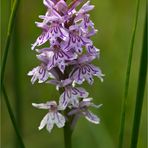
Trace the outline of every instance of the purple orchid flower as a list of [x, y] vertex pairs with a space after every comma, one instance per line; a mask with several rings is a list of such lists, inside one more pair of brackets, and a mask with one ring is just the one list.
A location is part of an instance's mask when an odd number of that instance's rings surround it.
[[39, 80], [38, 83], [42, 83], [47, 80], [50, 75], [50, 74], [47, 70], [47, 66], [44, 64], [39, 65], [41, 66], [37, 66], [37, 67], [32, 69], [28, 74], [28, 76], [32, 76], [31, 82], [32, 82], [33, 85], [34, 83], [37, 79]]
[[[88, 97], [89, 93], [82, 87], [78, 87], [77, 84], [82, 84], [86, 80], [91, 86], [94, 81], [93, 76], [99, 77], [102, 82], [104, 74], [103, 76], [101, 69], [92, 64], [92, 61], [99, 58], [100, 54], [100, 50], [96, 48], [93, 44], [91, 37], [96, 34], [97, 30], [95, 29], [93, 21], [90, 19], [90, 15], [87, 13], [94, 8], [94, 5], [90, 5], [90, 1], [87, 1], [78, 11], [77, 6], [80, 6], [83, 2], [83, 0], [73, 0], [68, 6], [65, 0], [43, 0], [43, 3], [47, 9], [46, 15], [39, 15], [39, 18], [43, 20], [40, 22], [35, 22], [37, 26], [42, 29], [42, 32], [36, 40], [32, 46], [32, 51], [34, 48], [37, 53], [37, 59], [41, 61], [40, 65], [34, 68], [27, 75], [32, 76], [31, 81], [33, 85], [37, 79], [39, 83], [46, 83], [55, 85], [57, 89], [60, 93], [59, 101], [59, 105], [54, 101], [50, 101], [46, 103], [37, 104], [33, 103], [32, 105], [37, 108], [42, 109], [46, 109], [49, 111], [42, 120], [39, 127], [40, 131], [45, 125], [50, 133], [55, 123], [59, 128], [65, 127], [65, 122], [71, 122], [71, 126], [75, 125], [76, 122], [79, 117], [83, 116], [89, 121], [99, 125], [100, 119], [89, 110], [89, 107], [93, 107], [97, 108], [101, 107], [91, 103], [92, 99]], [[45, 44], [47, 42], [46, 48], [37, 49], [37, 47]], [[60, 114], [64, 112], [64, 115]]]
[[54, 67], [58, 66], [58, 68], [62, 71], [60, 72], [64, 72], [66, 64], [66, 61], [70, 61], [74, 59], [76, 59], [76, 54], [72, 53], [71, 51], [67, 52], [63, 51], [59, 45], [57, 44], [53, 46], [52, 46], [49, 48], [44, 48], [40, 50], [37, 50], [37, 52], [41, 53], [38, 55], [37, 56], [38, 59], [46, 63], [47, 63], [47, 69], [50, 70]]
[[86, 98], [88, 95], [88, 93], [85, 89], [78, 87], [67, 86], [66, 88], [65, 86], [65, 90], [61, 95], [59, 99], [59, 103], [62, 108], [64, 109], [66, 108], [68, 104], [74, 106], [78, 106], [79, 102], [79, 100], [77, 99], [82, 98]]
[[78, 60], [74, 62], [74, 64], [75, 62], [74, 67], [71, 73], [70, 74], [71, 79], [72, 79], [78, 84], [82, 84], [86, 79], [87, 81], [90, 85], [92, 85], [94, 80], [93, 81], [93, 76], [98, 76], [96, 77], [100, 78], [101, 81], [103, 81], [102, 75], [103, 76], [104, 76], [99, 68], [89, 63], [95, 58], [95, 56], [87, 55], [83, 55], [83, 56], [78, 59]]
[[100, 119], [89, 110], [89, 107], [99, 108], [103, 105], [102, 104], [98, 105], [96, 105], [90, 101], [92, 101], [92, 98], [86, 98], [82, 100], [79, 104], [79, 106], [75, 107], [74, 106], [68, 114], [70, 116], [75, 115], [74, 120], [73, 118], [72, 128], [76, 123], [76, 122], [80, 116], [84, 116], [87, 120], [95, 124], [99, 124], [100, 123]]
[[82, 47], [87, 45], [88, 44], [92, 44], [92, 41], [88, 38], [84, 36], [83, 37], [83, 33], [79, 27], [75, 25], [71, 26], [69, 28], [69, 38], [66, 38], [69, 40], [65, 42], [66, 46], [64, 47], [67, 51], [71, 49], [72, 49], [76, 50], [74, 51], [80, 54], [82, 53]]
[[33, 106], [40, 109], [48, 109], [49, 111], [44, 117], [41, 122], [39, 127], [38, 127], [40, 131], [46, 124], [47, 131], [48, 130], [50, 133], [55, 123], [58, 126], [56, 127], [62, 128], [65, 124], [65, 117], [60, 113], [58, 112], [62, 109], [58, 106], [56, 105], [58, 104], [54, 101], [48, 101], [50, 102], [38, 104], [34, 103], [32, 103]]

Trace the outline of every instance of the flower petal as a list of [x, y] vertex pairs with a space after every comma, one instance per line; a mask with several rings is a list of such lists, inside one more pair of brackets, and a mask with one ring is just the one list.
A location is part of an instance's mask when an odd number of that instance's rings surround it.
[[32, 103], [32, 107], [33, 106], [40, 109], [50, 109], [51, 107], [51, 105], [55, 105], [56, 106], [57, 105], [55, 101], [49, 101], [45, 103], [35, 104], [37, 103]]
[[57, 126], [57, 127], [61, 128], [64, 127], [65, 123], [65, 117], [61, 114], [57, 112], [56, 114], [55, 112], [55, 117], [54, 121]]
[[49, 109], [51, 107], [47, 105], [48, 104], [42, 103], [38, 104], [34, 103], [32, 103], [32, 107], [33, 106], [40, 109]]
[[38, 46], [42, 45], [43, 44], [49, 39], [48, 32], [44, 31], [43, 32], [36, 40], [35, 43], [33, 43], [31, 48], [33, 51], [35, 47]]
[[60, 109], [61, 107], [64, 111], [67, 106], [69, 102], [69, 99], [66, 92], [65, 92], [63, 93], [62, 93], [61, 97], [60, 95], [59, 103]]
[[71, 79], [73, 80], [78, 84], [82, 84], [84, 80], [84, 78], [81, 71], [82, 71], [81, 68], [79, 68], [76, 70], [74, 69], [70, 74]]
[[93, 76], [89, 73], [87, 72], [84, 77], [85, 77], [86, 81], [91, 85], [92, 85], [94, 81]]
[[87, 1], [81, 8], [78, 12], [79, 13], [85, 13], [92, 10], [94, 7], [94, 5], [90, 5], [90, 1]]
[[72, 94], [75, 95], [77, 94], [77, 97], [81, 98], [85, 98], [89, 96], [88, 95], [89, 93], [83, 88], [79, 87], [75, 87], [73, 88], [72, 89]]
[[55, 8], [59, 11], [57, 12], [62, 12], [64, 14], [67, 12], [68, 8], [67, 3], [63, 0], [59, 0], [61, 1], [57, 2]]
[[72, 88], [71, 89], [71, 95], [70, 96], [72, 97], [69, 98], [70, 102], [71, 103], [73, 107], [78, 107], [79, 105], [79, 100], [77, 99], [82, 98], [86, 98], [88, 96], [88, 92], [83, 88], [79, 87], [74, 87]]
[[100, 123], [100, 119], [95, 115], [91, 112], [90, 111], [86, 111], [82, 113], [84, 114], [84, 115], [87, 120], [95, 124], [99, 124]]
[[100, 78], [101, 82], [103, 82], [103, 78], [101, 78], [105, 75], [103, 74], [102, 73], [101, 69], [91, 64], [89, 64], [90, 70], [91, 68], [91, 72], [94, 76], [98, 76], [96, 77]]
[[55, 5], [54, 4], [51, 0], [43, 0], [43, 4], [50, 9], [53, 9], [51, 8]]
[[50, 133], [54, 125], [52, 122], [48, 122], [46, 126], [46, 128], [48, 131]]
[[38, 128], [40, 131], [43, 127], [44, 129], [44, 127], [47, 123], [49, 119], [49, 113], [47, 113], [44, 117], [40, 123], [40, 124]]
[[52, 113], [48, 113], [48, 119], [47, 123], [46, 128], [48, 131], [50, 133], [54, 125], [54, 121], [52, 119]]

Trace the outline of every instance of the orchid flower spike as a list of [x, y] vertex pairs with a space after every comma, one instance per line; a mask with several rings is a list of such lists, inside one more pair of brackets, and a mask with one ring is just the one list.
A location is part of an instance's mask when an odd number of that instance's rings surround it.
[[[93, 64], [92, 63], [95, 59], [99, 60], [100, 54], [100, 49], [96, 48], [91, 39], [91, 37], [95, 35], [97, 31], [93, 22], [90, 18], [89, 12], [94, 9], [94, 5], [90, 5], [90, 0], [83, 4], [83, 0], [76, 0], [72, 1], [69, 6], [64, 0], [43, 0], [43, 3], [47, 9], [46, 13], [43, 15], [38, 15], [42, 22], [35, 22], [36, 26], [43, 30], [32, 45], [31, 49], [35, 51], [37, 59], [39, 60], [41, 64], [29, 71], [28, 76], [32, 76], [31, 81], [33, 85], [36, 82], [48, 85], [49, 84], [53, 84], [57, 89], [60, 93], [59, 99], [55, 101], [48, 101], [48, 102], [39, 104], [33, 103], [32, 104], [35, 108], [42, 109], [47, 109], [47, 113], [42, 120], [39, 126], [39, 130], [43, 129], [46, 125], [46, 128], [50, 133], [55, 124], [59, 128], [64, 127], [67, 121], [73, 128], [78, 118], [79, 119], [82, 116], [86, 118], [89, 121], [95, 124], [100, 124], [100, 118], [89, 110], [90, 107], [98, 108], [102, 105], [95, 105], [89, 97], [89, 92], [81, 86], [85, 81], [91, 86], [94, 82], [94, 76], [98, 77], [103, 83], [104, 74], [103, 74], [101, 69]], [[42, 47], [46, 42], [46, 47]], [[80, 9], [76, 8], [79, 6]]]

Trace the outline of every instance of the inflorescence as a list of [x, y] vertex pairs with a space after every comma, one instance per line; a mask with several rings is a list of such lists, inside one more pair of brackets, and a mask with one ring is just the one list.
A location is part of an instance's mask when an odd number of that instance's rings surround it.
[[[93, 83], [93, 76], [97, 76], [103, 82], [103, 75], [100, 69], [92, 64], [91, 63], [94, 59], [99, 58], [100, 50], [96, 48], [90, 38], [95, 35], [97, 31], [94, 27], [94, 23], [90, 19], [90, 15], [87, 13], [95, 7], [90, 5], [90, 1], [86, 2], [79, 10], [76, 10], [76, 7], [80, 5], [84, 0], [73, 0], [68, 6], [64, 0], [43, 0], [44, 5], [47, 7], [47, 11], [45, 15], [38, 16], [44, 21], [40, 22], [36, 22], [37, 27], [42, 28], [42, 33], [32, 45], [32, 50], [36, 50], [37, 54], [37, 58], [41, 61], [40, 65], [32, 69], [27, 75], [32, 76], [31, 81], [33, 85], [36, 80], [40, 83], [46, 82], [55, 85], [57, 89], [60, 93], [59, 102], [53, 101], [49, 101], [45, 103], [38, 104], [32, 103], [33, 106], [40, 109], [46, 109], [49, 111], [42, 120], [39, 127], [39, 130], [43, 128], [45, 125], [50, 133], [55, 123], [59, 128], [64, 127], [65, 123], [71, 120], [71, 127], [73, 127], [80, 116], [83, 116], [89, 121], [96, 124], [99, 124], [100, 119], [89, 110], [89, 107], [99, 108], [102, 105], [96, 105], [92, 102], [92, 98], [88, 98], [89, 93], [83, 88], [77, 86], [82, 84], [86, 80], [91, 86]], [[47, 42], [49, 42], [49, 47], [38, 49], [37, 50], [37, 46], [41, 46]]]

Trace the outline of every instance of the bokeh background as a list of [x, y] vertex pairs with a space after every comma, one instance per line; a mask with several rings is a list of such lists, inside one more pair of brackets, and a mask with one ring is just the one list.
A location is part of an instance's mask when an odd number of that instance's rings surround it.
[[[93, 97], [96, 104], [104, 104], [99, 110], [93, 110], [101, 119], [101, 124], [97, 125], [92, 124], [83, 118], [79, 120], [72, 137], [73, 141], [73, 148], [116, 148], [118, 143], [119, 127], [120, 123], [121, 107], [123, 96], [127, 63], [133, 26], [135, 17], [136, 5], [136, 0], [91, 0], [91, 3], [95, 5], [95, 9], [91, 13], [91, 19], [95, 22], [95, 27], [99, 30], [95, 37], [93, 37], [94, 45], [102, 50], [100, 59], [95, 61], [95, 64], [99, 66], [105, 75], [104, 82], [102, 83], [97, 79], [95, 77], [95, 82], [93, 86], [89, 86], [86, 82], [83, 86], [90, 92], [90, 96]], [[54, 86], [47, 84], [36, 84], [32, 85], [30, 81], [30, 77], [27, 76], [28, 71], [39, 64], [39, 62], [36, 58], [35, 51], [31, 51], [31, 43], [33, 43], [41, 32], [41, 31], [34, 23], [35, 21], [39, 21], [38, 15], [46, 13], [46, 9], [41, 0], [20, 0], [19, 9], [17, 13], [17, 17], [15, 21], [15, 27], [13, 32], [13, 36], [9, 52], [5, 76], [5, 85], [13, 111], [18, 121], [19, 130], [21, 131], [26, 148], [64, 148], [64, 144], [63, 129], [54, 128], [50, 135], [44, 128], [42, 131], [38, 131], [38, 126], [41, 120], [47, 111], [35, 109], [31, 105], [32, 102], [45, 102], [50, 99], [60, 97]], [[126, 118], [126, 126], [124, 144], [124, 148], [128, 148], [130, 143], [133, 116], [139, 68], [139, 63], [141, 52], [143, 31], [146, 0], [140, 0], [140, 10], [138, 20], [138, 25], [136, 33], [136, 38], [134, 48], [130, 81], [130, 85], [128, 99], [128, 104]], [[2, 148], [14, 148], [18, 147], [16, 141], [16, 136], [3, 98], [1, 101], [1, 144]], [[4, 49], [9, 15], [10, 17], [11, 4], [10, 0], [2, 0], [1, 5], [2, 18], [1, 19], [1, 49]], [[138, 148], [146, 148], [147, 142], [147, 132], [146, 128], [147, 124], [146, 109], [147, 105], [146, 98], [146, 92], [145, 95], [141, 120], [140, 133], [138, 143]]]

